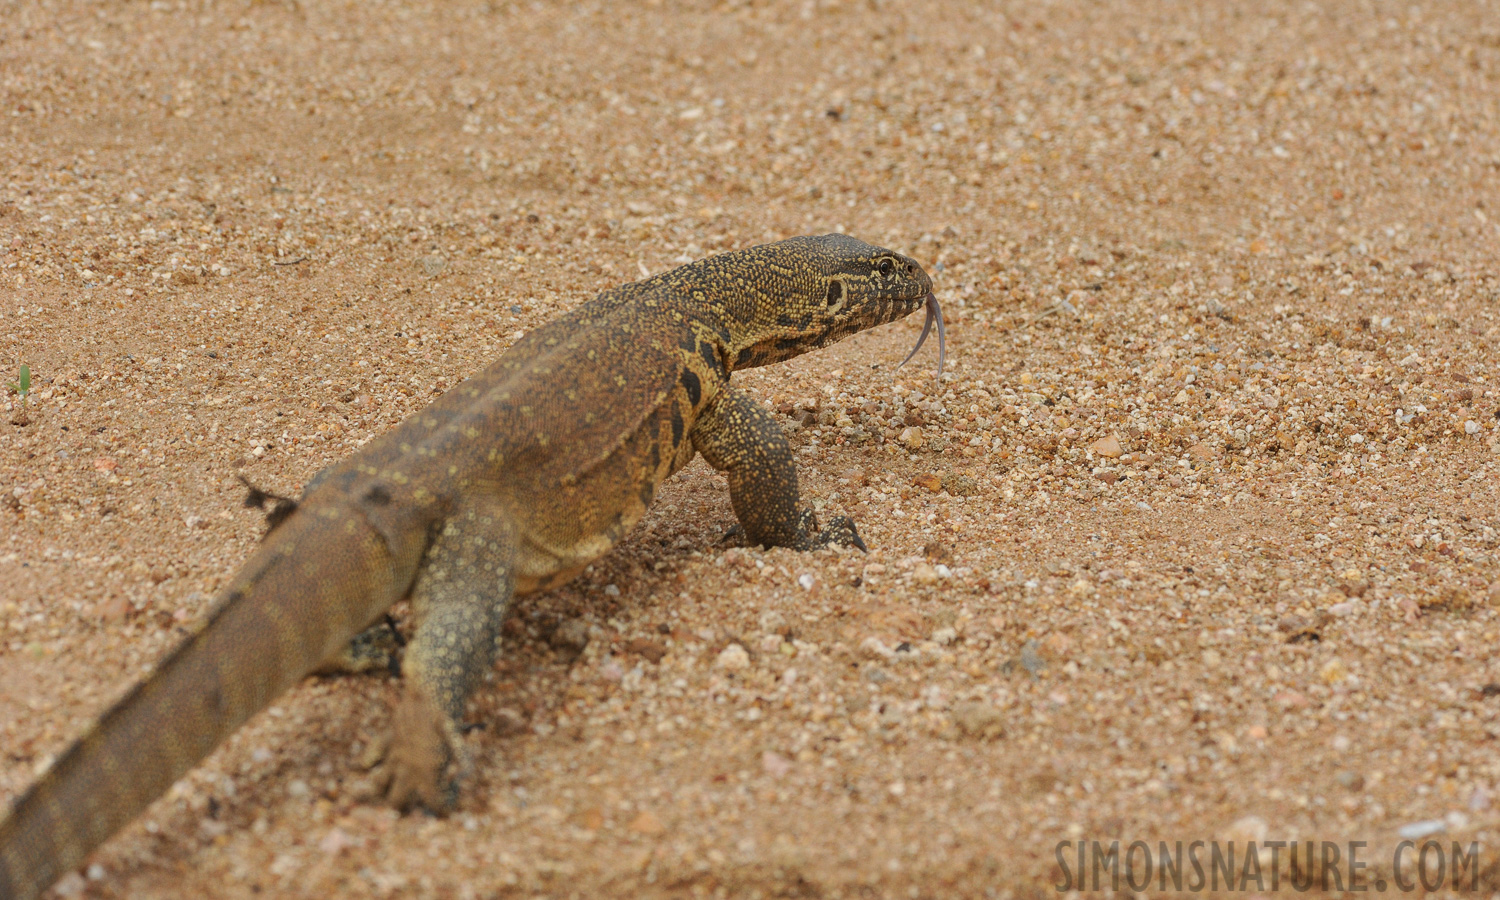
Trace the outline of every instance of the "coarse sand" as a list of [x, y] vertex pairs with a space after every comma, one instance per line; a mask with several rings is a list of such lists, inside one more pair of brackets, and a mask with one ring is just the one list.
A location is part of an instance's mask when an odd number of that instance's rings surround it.
[[179, 640], [261, 535], [237, 478], [289, 493], [486, 364], [521, 334], [605, 288], [718, 251], [834, 229], [914, 255], [934, 274], [948, 317], [948, 373], [934, 383], [935, 348], [894, 373], [920, 326], [917, 317], [736, 380], [781, 413], [810, 503], [857, 520], [871, 553], [763, 551], [720, 543], [733, 519], [723, 479], [698, 460], [665, 486], [643, 526], [571, 586], [518, 602], [498, 665], [470, 709], [478, 767], [450, 817], [400, 816], [361, 799], [367, 761], [399, 684], [386, 676], [311, 680], [252, 721], [62, 884], [86, 897], [1056, 897], [1059, 841], [1364, 840], [1373, 881], [1404, 834], [1480, 847], [1480, 888], [1500, 888], [1500, 660], [1500, 6], [1490, 0], [1420, 2], [782, 2], [10, 2], [0, 15], [0, 373], [31, 366], [32, 395], [0, 403], [0, 803], [16, 796], [48, 759]]

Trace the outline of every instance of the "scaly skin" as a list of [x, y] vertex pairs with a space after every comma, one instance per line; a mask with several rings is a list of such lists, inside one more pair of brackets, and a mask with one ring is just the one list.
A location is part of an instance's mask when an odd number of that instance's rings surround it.
[[322, 472], [230, 584], [203, 625], [58, 759], [0, 821], [0, 900], [31, 900], [127, 823], [246, 720], [298, 680], [341, 654], [348, 642], [403, 597], [411, 597], [417, 626], [404, 659], [405, 684], [378, 779], [387, 801], [400, 808], [446, 809], [466, 764], [459, 726], [467, 696], [491, 663], [501, 624], [512, 596], [560, 585], [611, 548], [642, 517], [658, 485], [698, 454], [728, 475], [734, 514], [751, 543], [808, 550], [830, 545], [862, 545], [853, 523], [840, 516], [819, 532], [799, 500], [796, 469], [786, 440], [768, 410], [729, 383], [732, 371], [786, 359], [905, 316], [931, 301], [931, 281], [914, 260], [840, 235], [797, 238], [714, 257], [610, 291], [526, 336], [489, 367], [350, 458]]

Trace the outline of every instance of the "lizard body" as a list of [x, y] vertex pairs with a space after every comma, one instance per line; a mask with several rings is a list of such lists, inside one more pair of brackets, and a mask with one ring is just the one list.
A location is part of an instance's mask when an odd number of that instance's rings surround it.
[[465, 762], [459, 723], [468, 694], [489, 665], [511, 597], [560, 585], [611, 548], [644, 515], [657, 487], [698, 453], [728, 476], [735, 515], [751, 543], [807, 550], [832, 544], [863, 546], [852, 522], [839, 516], [820, 531], [800, 504], [791, 449], [769, 410], [729, 383], [733, 370], [780, 361], [928, 307], [929, 322], [938, 315], [930, 279], [912, 259], [841, 235], [793, 239], [713, 257], [608, 292], [523, 337], [490, 366], [349, 458], [320, 472], [217, 600], [203, 624], [61, 756], [0, 820], [0, 900], [30, 900], [124, 825], [254, 713], [337, 654], [399, 599], [410, 596], [417, 625], [405, 655], [403, 693], [393, 713], [390, 743], [377, 778], [387, 801], [400, 808], [445, 809]]

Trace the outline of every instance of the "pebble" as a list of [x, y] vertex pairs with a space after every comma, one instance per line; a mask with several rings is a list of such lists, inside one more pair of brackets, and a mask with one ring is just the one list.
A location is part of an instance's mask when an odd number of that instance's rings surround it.
[[950, 626], [945, 626], [934, 631], [931, 636], [931, 640], [935, 643], [941, 645], [946, 646], [953, 643], [958, 637], [956, 629]]
[[898, 436], [898, 441], [909, 449], [915, 451], [923, 446], [923, 437], [922, 428], [915, 426], [910, 426], [903, 429]]
[[974, 495], [979, 492], [979, 484], [975, 479], [967, 475], [951, 474], [944, 476], [941, 482], [941, 487], [951, 495], [957, 497], [965, 497]]
[[913, 485], [924, 489], [932, 493], [939, 493], [942, 489], [942, 480], [936, 473], [921, 473], [914, 477], [912, 481]]
[[1247, 842], [1264, 843], [1269, 831], [1269, 823], [1260, 816], [1251, 814], [1242, 817], [1229, 824], [1221, 836], [1224, 841], [1232, 841], [1242, 845]]
[[894, 657], [894, 651], [886, 645], [877, 637], [869, 636], [864, 639], [859, 646], [861, 654], [867, 658], [875, 660], [886, 660]]
[[1410, 823], [1399, 828], [1398, 833], [1400, 837], [1406, 840], [1417, 840], [1441, 833], [1447, 829], [1447, 823], [1442, 819], [1432, 819]]
[[442, 256], [434, 255], [429, 255], [419, 258], [418, 264], [424, 274], [430, 277], [435, 276], [443, 271], [447, 264], [446, 260]]
[[1210, 461], [1217, 458], [1218, 454], [1213, 447], [1203, 443], [1198, 443], [1187, 449], [1187, 454], [1195, 460], [1202, 462]]
[[590, 632], [587, 622], [582, 619], [571, 619], [565, 621], [558, 626], [548, 638], [549, 644], [555, 649], [569, 652], [580, 655], [590, 641]]
[[924, 562], [915, 567], [912, 574], [913, 580], [922, 585], [929, 585], [937, 583], [940, 579], [940, 575], [936, 567]]
[[1029, 640], [1022, 647], [1019, 658], [1022, 668], [1034, 677], [1035, 677], [1047, 667], [1047, 661], [1039, 654], [1039, 644], [1034, 640]]
[[665, 832], [665, 827], [658, 817], [649, 810], [641, 810], [628, 825], [629, 829], [635, 833], [647, 836], [656, 836]]
[[627, 645], [627, 651], [639, 655], [654, 664], [659, 663], [666, 653], [666, 649], [659, 642], [645, 638], [637, 638], [630, 641]]
[[1094, 454], [1105, 458], [1112, 459], [1120, 457], [1123, 451], [1119, 439], [1113, 435], [1109, 435], [1095, 441], [1089, 446]]
[[720, 652], [715, 661], [715, 667], [729, 671], [737, 671], [747, 669], [751, 662], [748, 652], [741, 644], [731, 643]]
[[1002, 710], [992, 704], [978, 701], [971, 701], [954, 705], [951, 711], [952, 719], [960, 734], [966, 737], [984, 740], [991, 740], [1004, 736], [1004, 718]]
[[761, 756], [762, 769], [771, 777], [779, 779], [789, 773], [793, 765], [790, 760], [776, 752], [767, 750]]

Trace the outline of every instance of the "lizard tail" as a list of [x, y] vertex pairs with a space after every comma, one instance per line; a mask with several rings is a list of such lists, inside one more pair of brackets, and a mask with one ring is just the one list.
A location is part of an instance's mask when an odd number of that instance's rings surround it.
[[304, 506], [273, 532], [220, 596], [203, 625], [101, 717], [88, 732], [66, 750], [0, 821], [0, 900], [32, 900], [138, 814], [247, 719], [341, 648], [406, 592], [420, 559], [423, 546], [394, 547], [354, 509]]

